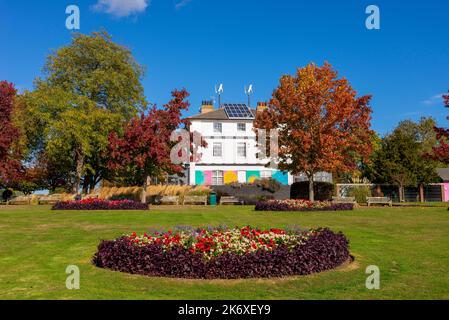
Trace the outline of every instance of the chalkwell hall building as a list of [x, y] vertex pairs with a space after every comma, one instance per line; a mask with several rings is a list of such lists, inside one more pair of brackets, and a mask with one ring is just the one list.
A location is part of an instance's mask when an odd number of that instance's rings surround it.
[[244, 104], [223, 104], [216, 110], [211, 101], [203, 101], [199, 114], [189, 118], [191, 123], [190, 132], [200, 132], [208, 146], [199, 150], [202, 155], [200, 162], [190, 164], [189, 171], [189, 185], [201, 185], [216, 186], [234, 183], [252, 183], [255, 179], [272, 178], [284, 185], [291, 185], [295, 180], [289, 173], [271, 169], [266, 167], [268, 160], [258, 158], [259, 150], [257, 146], [256, 135], [253, 125], [257, 112], [263, 111], [266, 107], [266, 103], [258, 103], [257, 109], [252, 109]]

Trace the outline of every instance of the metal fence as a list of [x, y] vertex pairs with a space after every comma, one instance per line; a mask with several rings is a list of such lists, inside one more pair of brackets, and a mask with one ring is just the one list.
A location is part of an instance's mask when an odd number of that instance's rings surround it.
[[[399, 187], [394, 185], [386, 185], [364, 184], [337, 184], [337, 192], [338, 196], [344, 197], [348, 197], [350, 194], [352, 189], [356, 188], [365, 187], [369, 187], [373, 193], [380, 187], [381, 192], [385, 197], [389, 197], [395, 202], [400, 202], [399, 195]], [[441, 202], [445, 201], [444, 196], [444, 191], [443, 184], [431, 184], [424, 186], [424, 202]], [[404, 202], [420, 202], [419, 188], [417, 187], [404, 187]]]

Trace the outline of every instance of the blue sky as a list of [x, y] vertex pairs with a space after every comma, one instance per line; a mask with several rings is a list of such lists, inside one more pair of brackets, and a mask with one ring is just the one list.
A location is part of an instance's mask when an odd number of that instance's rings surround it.
[[[143, 83], [148, 100], [160, 105], [167, 101], [171, 89], [185, 87], [190, 93], [192, 106], [189, 114], [196, 113], [201, 101], [214, 95], [214, 84], [223, 83], [225, 87], [223, 102], [246, 102], [243, 85], [253, 83], [255, 91], [253, 101], [268, 101], [281, 75], [295, 72], [295, 68], [303, 66], [310, 62], [322, 63], [327, 60], [344, 76], [348, 79], [360, 95], [373, 94], [373, 128], [382, 134], [391, 131], [400, 120], [434, 116], [441, 125], [447, 125], [445, 118], [447, 113], [439, 96], [449, 89], [449, 2], [445, 0], [412, 1], [394, 0], [351, 1], [219, 0], [126, 0], [74, 0], [24, 1], [0, 0], [0, 30], [2, 37], [0, 55], [0, 78], [14, 82], [19, 89], [31, 89], [34, 78], [40, 74], [45, 58], [52, 50], [70, 42], [71, 32], [65, 28], [65, 8], [73, 3], [81, 9], [81, 33], [87, 33], [104, 28], [113, 35], [115, 41], [129, 47], [136, 58], [147, 70]], [[381, 9], [381, 30], [367, 30], [365, 26], [365, 8], [372, 3]]]

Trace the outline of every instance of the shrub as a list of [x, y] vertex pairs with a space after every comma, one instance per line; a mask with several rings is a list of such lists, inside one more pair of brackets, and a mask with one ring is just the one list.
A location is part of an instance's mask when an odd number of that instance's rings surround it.
[[[139, 237], [135, 234], [122, 237], [114, 241], [102, 241], [92, 262], [98, 267], [118, 271], [157, 277], [167, 277], [201, 279], [217, 279], [262, 278], [311, 274], [333, 269], [337, 267], [349, 259], [349, 243], [346, 237], [341, 233], [335, 233], [328, 229], [322, 229], [290, 233], [276, 229], [265, 231], [244, 227], [246, 228], [220, 231], [215, 229], [209, 230], [197, 230], [193, 232], [188, 231], [175, 233], [169, 232], [157, 235]], [[231, 234], [231, 242], [235, 245], [232, 250], [225, 250], [221, 253], [218, 248], [224, 248], [220, 237], [229, 233]]]
[[11, 199], [13, 195], [13, 191], [11, 189], [7, 189], [2, 192], [2, 199], [5, 201], [7, 201]]
[[[334, 192], [334, 186], [332, 183], [322, 182], [315, 182], [314, 185], [315, 200], [320, 201], [326, 201], [331, 200]], [[291, 194], [290, 199], [302, 199], [309, 200], [309, 184], [308, 180], [303, 182], [298, 182], [294, 183], [291, 187]]]
[[70, 201], [60, 202], [54, 205], [52, 210], [149, 210], [148, 205], [133, 201], [128, 200], [110, 201], [103, 200], [97, 199], [86, 199], [88, 200], [74, 201]]
[[366, 186], [362, 186], [360, 187], [356, 187], [350, 190], [349, 195], [351, 197], [355, 197], [357, 203], [360, 204], [365, 204], [367, 203], [367, 199], [369, 196], [370, 198], [372, 193], [370, 187]]
[[257, 180], [253, 183], [256, 185], [262, 188], [262, 190], [265, 190], [271, 192], [271, 193], [275, 193], [281, 189], [281, 184], [277, 181], [272, 178], [267, 178], [269, 179], [263, 179]]
[[241, 189], [242, 187], [251, 186], [255, 186], [260, 188], [264, 191], [268, 191], [272, 193], [275, 193], [281, 189], [281, 184], [276, 180], [272, 178], [266, 178], [262, 179], [256, 179], [254, 182], [250, 183], [243, 183], [235, 182], [228, 184], [230, 186], [235, 189]]
[[346, 211], [355, 209], [353, 204], [348, 204], [325, 202], [311, 202], [307, 200], [270, 200], [268, 201], [261, 201], [256, 204], [255, 211], [305, 211]]

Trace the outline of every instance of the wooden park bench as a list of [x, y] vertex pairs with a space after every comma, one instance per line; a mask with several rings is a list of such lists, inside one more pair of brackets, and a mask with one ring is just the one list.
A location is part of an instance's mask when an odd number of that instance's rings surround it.
[[60, 194], [53, 194], [51, 195], [39, 197], [39, 205], [53, 205], [59, 202], [63, 201], [63, 196]]
[[390, 205], [388, 206], [392, 207], [393, 203], [391, 199], [388, 197], [368, 197], [367, 200], [368, 207], [372, 205], [373, 204]]
[[334, 196], [332, 202], [338, 204], [356, 204], [356, 200], [355, 197], [338, 197]]
[[220, 200], [220, 205], [229, 204], [242, 204], [243, 206], [243, 201], [242, 201], [237, 198], [233, 196], [222, 196]]
[[161, 204], [174, 204], [179, 205], [179, 196], [163, 196], [160, 201]]
[[207, 196], [185, 196], [184, 198], [183, 205], [190, 204], [196, 204], [200, 203], [206, 205], [207, 207]]

